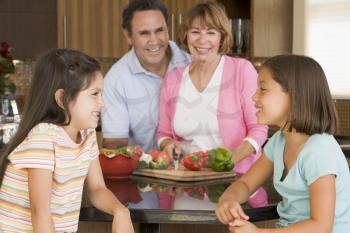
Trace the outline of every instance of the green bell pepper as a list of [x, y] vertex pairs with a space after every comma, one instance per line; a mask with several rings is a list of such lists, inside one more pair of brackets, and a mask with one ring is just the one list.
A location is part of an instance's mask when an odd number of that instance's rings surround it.
[[208, 164], [212, 169], [213, 170], [219, 172], [230, 171], [233, 169], [234, 165], [233, 161], [232, 160], [232, 152], [228, 149], [222, 147], [218, 147], [220, 148], [213, 149], [208, 152], [209, 155]]

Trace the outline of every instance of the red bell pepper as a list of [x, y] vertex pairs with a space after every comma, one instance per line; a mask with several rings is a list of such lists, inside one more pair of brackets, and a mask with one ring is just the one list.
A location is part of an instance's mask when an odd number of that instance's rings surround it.
[[190, 170], [198, 171], [199, 170], [205, 166], [207, 159], [207, 153], [205, 152], [194, 152], [194, 153], [186, 155], [182, 158], [181, 162], [184, 167]]

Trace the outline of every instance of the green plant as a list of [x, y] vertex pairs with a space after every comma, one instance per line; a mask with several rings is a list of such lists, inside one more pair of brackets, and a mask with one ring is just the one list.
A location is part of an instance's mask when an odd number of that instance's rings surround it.
[[14, 73], [15, 67], [13, 62], [13, 58], [11, 54], [11, 48], [10, 48], [8, 43], [7, 42], [3, 42], [1, 43], [0, 52], [0, 95], [4, 95], [7, 91], [11, 92], [13, 94], [15, 93], [16, 87], [14, 83], [9, 79], [9, 75], [7, 74]]

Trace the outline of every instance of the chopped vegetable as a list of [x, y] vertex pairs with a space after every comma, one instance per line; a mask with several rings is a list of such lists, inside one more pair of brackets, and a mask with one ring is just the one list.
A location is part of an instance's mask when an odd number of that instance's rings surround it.
[[106, 148], [102, 149], [102, 154], [109, 158], [112, 158], [116, 156], [116, 154], [115, 150], [109, 149], [104, 149]]
[[121, 148], [117, 148], [115, 151], [116, 154], [122, 154], [126, 156], [130, 156], [131, 154], [131, 149], [129, 149], [126, 147], [119, 147]]
[[172, 161], [172, 159], [170, 155], [169, 155], [165, 152], [164, 151], [150, 150], [149, 153], [152, 157], [153, 159], [153, 161], [157, 161], [159, 157], [160, 158], [161, 158], [166, 162], [170, 164]]
[[144, 153], [143, 153], [139, 160], [138, 168], [143, 169], [149, 168], [149, 165], [152, 160], [152, 156], [148, 154]]
[[169, 163], [168, 163], [161, 158], [158, 158], [157, 161], [151, 161], [149, 165], [150, 168], [153, 169], [158, 169], [163, 170], [167, 169], [167, 168], [169, 165]]
[[115, 149], [109, 149], [103, 148], [102, 150], [102, 154], [111, 159], [118, 155], [121, 155], [127, 157], [135, 157], [139, 158], [143, 153], [142, 149], [138, 146], [130, 146], [126, 147], [122, 147]]
[[168, 169], [172, 167], [172, 158], [166, 152], [154, 150], [150, 150], [149, 153], [152, 159], [148, 163], [148, 167], [151, 169], [158, 169], [163, 170]]

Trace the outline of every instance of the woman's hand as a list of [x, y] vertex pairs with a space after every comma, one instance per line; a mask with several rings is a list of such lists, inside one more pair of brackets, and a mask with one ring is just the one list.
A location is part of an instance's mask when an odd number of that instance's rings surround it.
[[232, 222], [229, 223], [229, 232], [232, 233], [258, 233], [258, 231], [259, 229], [253, 224], [246, 220], [238, 219], [237, 219]]
[[129, 210], [126, 208], [122, 208], [124, 209], [119, 209], [119, 210], [115, 212], [112, 225], [112, 233], [134, 233], [134, 230], [133, 225], [131, 221], [130, 214]]
[[237, 202], [231, 199], [227, 198], [228, 199], [220, 199], [220, 200], [217, 207], [215, 211], [218, 218], [220, 222], [224, 224], [228, 224], [238, 219], [244, 220], [248, 220], [250, 218], [244, 212], [240, 204]]
[[161, 142], [160, 147], [160, 148], [163, 152], [164, 151], [173, 158], [174, 157], [173, 152], [177, 153], [175, 154], [180, 154], [181, 152], [181, 146], [180, 142], [172, 139], [165, 139]]

